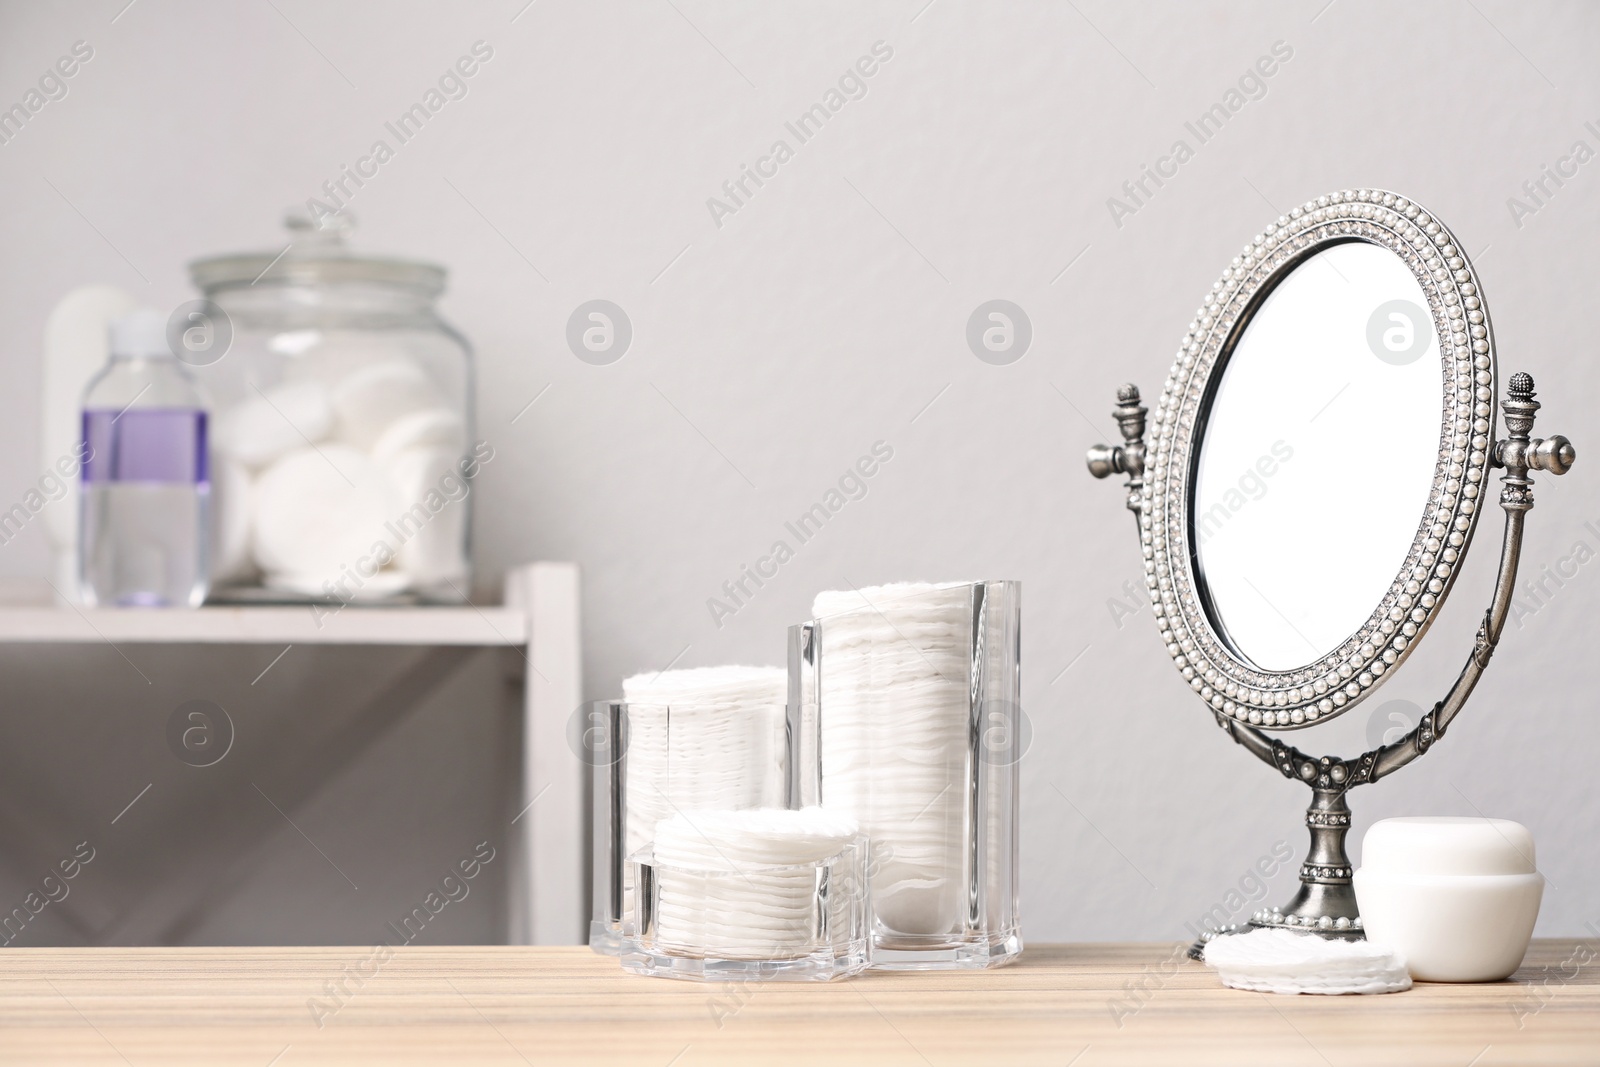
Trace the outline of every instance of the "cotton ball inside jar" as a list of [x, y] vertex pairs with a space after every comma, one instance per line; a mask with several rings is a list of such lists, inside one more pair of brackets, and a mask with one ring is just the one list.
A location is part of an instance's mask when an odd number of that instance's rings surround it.
[[211, 472], [211, 486], [213, 509], [212, 555], [210, 571], [213, 585], [246, 578], [254, 568], [251, 550], [253, 498], [252, 480], [249, 471], [241, 464], [220, 453], [212, 457]]
[[255, 523], [253, 541], [255, 560], [280, 586], [313, 584], [318, 594], [324, 581], [338, 582], [343, 573], [354, 573], [363, 584], [378, 580], [378, 570], [393, 558], [398, 542], [386, 524], [403, 510], [402, 498], [387, 475], [362, 451], [332, 442], [321, 447], [304, 447], [282, 457], [259, 476], [254, 493]]
[[293, 450], [321, 441], [329, 434], [334, 422], [334, 411], [327, 389], [316, 381], [286, 382], [266, 390], [255, 390], [242, 401], [219, 412], [214, 421], [213, 434], [217, 451], [250, 469], [260, 469]]
[[405, 452], [417, 448], [431, 448], [447, 452], [458, 459], [465, 450], [465, 428], [461, 416], [449, 409], [435, 407], [414, 411], [401, 416], [385, 427], [374, 439], [368, 454], [381, 466], [387, 466]]
[[445, 399], [424, 370], [410, 362], [397, 359], [364, 367], [347, 376], [333, 388], [331, 397], [336, 421], [336, 434], [342, 441], [369, 451], [389, 429], [406, 416], [421, 412], [443, 408]]
[[460, 471], [460, 448], [447, 445], [403, 448], [388, 458], [382, 467], [402, 500], [402, 509], [391, 524], [399, 539], [396, 566], [417, 583], [423, 585], [464, 580], [467, 575], [465, 542], [468, 507], [466, 500], [470, 486]]

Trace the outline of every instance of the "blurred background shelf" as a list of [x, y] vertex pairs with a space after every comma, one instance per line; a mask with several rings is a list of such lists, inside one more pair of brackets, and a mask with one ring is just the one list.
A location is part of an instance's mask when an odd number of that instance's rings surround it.
[[[579, 577], [576, 565], [549, 561], [510, 568], [496, 607], [348, 607], [314, 615], [310, 606], [224, 606], [194, 610], [83, 609], [55, 604], [50, 584], [0, 586], [0, 916], [81, 842], [98, 857], [70, 892], [10, 934], [15, 945], [373, 944], [388, 936], [389, 923], [425, 925], [422, 942], [435, 944], [579, 944], [586, 936], [583, 792], [586, 766], [567, 736], [581, 703]], [[202, 708], [217, 756], [195, 754], [174, 740], [194, 721], [185, 709]], [[469, 857], [493, 855], [469, 887], [441, 882]], [[456, 885], [460, 900], [438, 903]]]
[[0, 606], [0, 642], [37, 643], [83, 643], [105, 641], [115, 643], [436, 645], [488, 647], [525, 645], [530, 637], [527, 611], [509, 607], [349, 607], [336, 612], [299, 606], [222, 606], [188, 610], [83, 609], [66, 606]]

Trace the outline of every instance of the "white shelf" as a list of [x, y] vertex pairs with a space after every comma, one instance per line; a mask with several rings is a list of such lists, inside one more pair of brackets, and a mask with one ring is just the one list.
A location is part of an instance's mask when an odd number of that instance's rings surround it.
[[[514, 647], [527, 667], [513, 671], [521, 685], [520, 786], [512, 798], [517, 814], [501, 837], [506, 847], [508, 934], [512, 944], [585, 944], [588, 935], [585, 838], [580, 812], [585, 802], [584, 762], [573, 758], [567, 730], [583, 698], [579, 570], [572, 562], [538, 562], [508, 569], [498, 607], [350, 607], [317, 617], [309, 606], [222, 606], [188, 610], [83, 609], [56, 604], [50, 582], [0, 578], [0, 645], [14, 645], [7, 671], [47, 670], [45, 691], [62, 700], [85, 699], [123, 674], [62, 680], [62, 662], [81, 660], [79, 655], [44, 655], [44, 645], [74, 645], [86, 650], [107, 642], [124, 649], [130, 663], [154, 655], [155, 646], [265, 645], [251, 670], [270, 669], [285, 645]], [[372, 677], [368, 699], [347, 710], [362, 717], [353, 728], [346, 722], [309, 760], [288, 737], [258, 749], [251, 771], [273, 785], [273, 802], [291, 822], [322, 785], [415, 708], [459, 656], [424, 655], [404, 669], [415, 679], [436, 679], [424, 685]], [[163, 889], [161, 915], [195, 915], [240, 891], [241, 883], [225, 883], [208, 859], [176, 879]], [[37, 822], [69, 813], [65, 806], [41, 802], [27, 820], [0, 826], [0, 847], [6, 847], [24, 825], [30, 838], [53, 841], [79, 831], [64, 823], [44, 833]], [[260, 691], [259, 702], [320, 699], [312, 672], [286, 680], [280, 667], [275, 689]], [[176, 650], [166, 654], [167, 678], [180, 678], [185, 662], [219, 676], [206, 657]], [[39, 679], [11, 679], [36, 693]]]
[[0, 607], [0, 643], [150, 643], [519, 646], [527, 643], [529, 635], [527, 612], [508, 607], [411, 607], [371, 608], [351, 607], [315, 618], [310, 607], [250, 607], [209, 607], [191, 610], [83, 609], [64, 607]]

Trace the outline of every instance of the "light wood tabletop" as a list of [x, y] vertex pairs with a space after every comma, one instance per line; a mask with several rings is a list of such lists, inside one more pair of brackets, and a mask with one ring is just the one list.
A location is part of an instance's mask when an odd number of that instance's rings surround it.
[[616, 962], [580, 948], [409, 947], [386, 954], [341, 948], [10, 949], [0, 959], [0, 1064], [230, 1064], [281, 1067], [315, 1064], [617, 1064], [682, 1067], [710, 1064], [866, 1064], [874, 1067], [1026, 1064], [1083, 1067], [1111, 1064], [1440, 1065], [1455, 1067], [1600, 1063], [1600, 941], [1536, 941], [1522, 970], [1509, 983], [1417, 986], [1407, 993], [1375, 996], [1273, 996], [1225, 989], [1176, 945], [1118, 944], [1034, 946], [1010, 968], [976, 973], [875, 973], [833, 984], [710, 985], [623, 975]]

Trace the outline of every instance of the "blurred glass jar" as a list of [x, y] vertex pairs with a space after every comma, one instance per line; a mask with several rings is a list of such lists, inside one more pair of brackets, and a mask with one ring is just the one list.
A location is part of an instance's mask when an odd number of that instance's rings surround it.
[[489, 452], [474, 447], [472, 432], [473, 363], [468, 342], [438, 316], [433, 303], [445, 287], [445, 269], [426, 263], [354, 255], [347, 246], [354, 222], [346, 215], [325, 216], [318, 224], [292, 213], [286, 221], [291, 242], [281, 251], [205, 258], [189, 264], [193, 282], [206, 296], [177, 310], [168, 325], [169, 342], [213, 397], [212, 476], [215, 496], [211, 601], [461, 602], [469, 586], [470, 482]]

